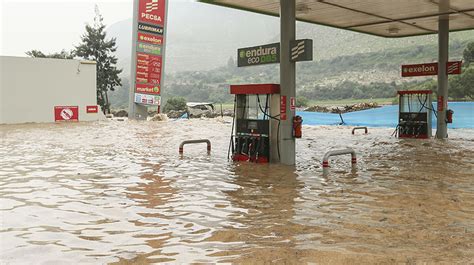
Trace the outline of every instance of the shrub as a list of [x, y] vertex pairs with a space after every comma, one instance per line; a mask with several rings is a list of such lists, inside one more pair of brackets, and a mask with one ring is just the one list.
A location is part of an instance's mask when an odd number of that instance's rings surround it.
[[308, 98], [307, 98], [303, 96], [299, 96], [301, 97], [297, 97], [296, 103], [296, 107], [307, 107], [309, 103], [309, 102]]
[[186, 110], [187, 106], [186, 103], [187, 103], [185, 98], [181, 97], [172, 97], [168, 99], [164, 107], [163, 111], [166, 113], [170, 111], [182, 111]]

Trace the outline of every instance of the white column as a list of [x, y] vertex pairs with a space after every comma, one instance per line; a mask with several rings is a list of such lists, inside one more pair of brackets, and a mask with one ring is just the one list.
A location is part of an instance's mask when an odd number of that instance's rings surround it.
[[287, 165], [295, 165], [295, 140], [293, 137], [292, 120], [295, 115], [295, 111], [290, 111], [290, 97], [296, 97], [296, 82], [295, 78], [296, 74], [295, 63], [290, 61], [290, 41], [295, 40], [296, 36], [296, 9], [295, 0], [280, 0], [280, 7], [281, 31], [281, 51], [280, 74], [281, 96], [286, 96], [286, 103], [287, 107], [286, 112], [286, 120], [282, 120], [280, 126], [280, 136], [279, 140], [280, 144], [280, 162]]

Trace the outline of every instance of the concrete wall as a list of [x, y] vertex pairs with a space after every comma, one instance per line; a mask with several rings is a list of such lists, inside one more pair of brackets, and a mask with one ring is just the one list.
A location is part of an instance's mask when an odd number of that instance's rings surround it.
[[96, 96], [96, 62], [86, 62], [75, 60], [49, 59], [43, 58], [10, 57], [0, 56], [0, 124], [7, 124], [35, 122], [39, 123], [48, 122], [55, 122], [54, 106], [79, 106], [79, 121], [93, 121], [105, 118], [100, 109], [98, 113], [86, 113], [86, 106], [97, 105]]

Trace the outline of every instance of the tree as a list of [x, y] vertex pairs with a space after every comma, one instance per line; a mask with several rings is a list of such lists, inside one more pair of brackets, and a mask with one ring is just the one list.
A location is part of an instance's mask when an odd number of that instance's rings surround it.
[[108, 91], [115, 91], [116, 87], [121, 86], [121, 80], [118, 75], [123, 71], [117, 68], [117, 59], [113, 54], [116, 50], [116, 39], [114, 38], [106, 40], [105, 26], [97, 5], [96, 5], [95, 10], [96, 16], [95, 16], [93, 25], [87, 24], [85, 28], [86, 30], [85, 34], [81, 36], [82, 43], [78, 46], [76, 48], [75, 54], [78, 56], [87, 60], [96, 61], [97, 65], [97, 101], [105, 113], [110, 113], [110, 105], [108, 97]]
[[470, 42], [465, 49], [463, 54], [464, 62], [467, 66], [468, 65], [472, 62], [474, 62], [474, 42]]
[[166, 113], [170, 111], [183, 111], [187, 109], [186, 100], [182, 97], [172, 97], [168, 99], [164, 107], [164, 112]]
[[65, 59], [73, 59], [74, 57], [74, 51], [71, 51], [69, 52], [65, 50], [63, 50], [60, 52], [59, 53], [45, 54], [42, 52], [38, 50], [30, 50], [32, 51], [27, 51], [26, 54], [31, 57], [38, 58], [46, 58]]
[[461, 75], [457, 76], [454, 77], [450, 79], [450, 96], [451, 96], [456, 99], [468, 99], [473, 100], [474, 98], [474, 68], [470, 67], [465, 70]]
[[296, 103], [296, 107], [307, 107], [309, 104], [309, 99], [303, 96], [298, 96], [300, 97], [297, 97]]

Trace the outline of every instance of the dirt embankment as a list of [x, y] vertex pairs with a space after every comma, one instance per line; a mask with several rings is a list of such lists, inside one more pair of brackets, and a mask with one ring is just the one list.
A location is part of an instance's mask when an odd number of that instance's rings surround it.
[[382, 107], [377, 103], [375, 102], [370, 102], [368, 103], [359, 103], [350, 105], [340, 106], [318, 106], [318, 105], [307, 108], [303, 111], [314, 112], [335, 113], [345, 113], [359, 111], [369, 109]]

